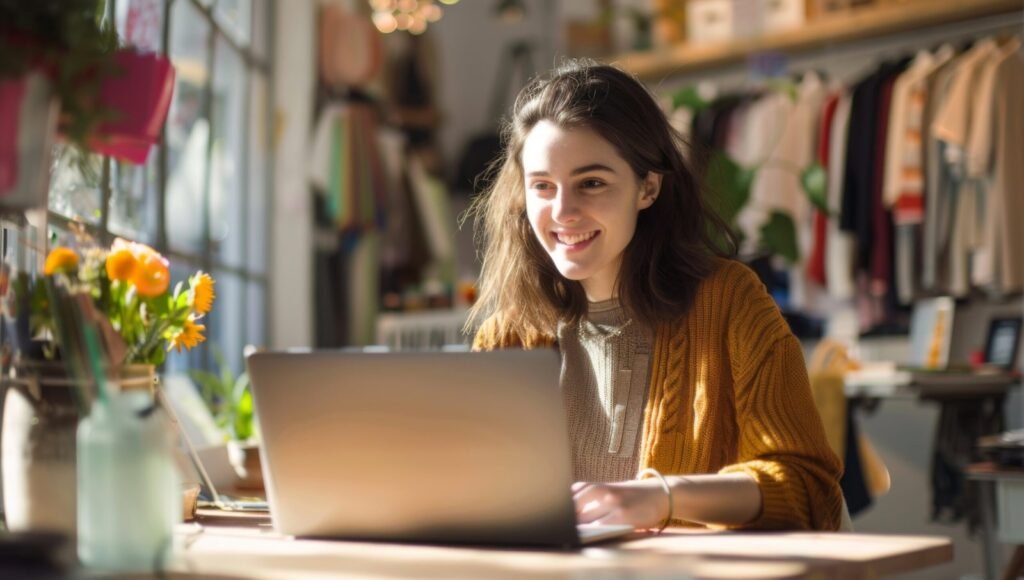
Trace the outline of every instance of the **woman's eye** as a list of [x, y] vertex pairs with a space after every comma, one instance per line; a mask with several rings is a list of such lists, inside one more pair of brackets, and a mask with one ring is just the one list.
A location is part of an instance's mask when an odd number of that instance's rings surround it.
[[604, 182], [598, 179], [587, 179], [581, 182], [581, 187], [585, 189], [593, 189], [601, 187], [605, 185]]
[[546, 191], [552, 189], [551, 184], [544, 182], [536, 182], [531, 184], [530, 188], [535, 190], [542, 191]]

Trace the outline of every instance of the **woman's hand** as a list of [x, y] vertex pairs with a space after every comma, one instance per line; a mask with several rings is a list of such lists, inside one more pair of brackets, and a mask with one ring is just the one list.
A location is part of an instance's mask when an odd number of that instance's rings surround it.
[[669, 499], [659, 481], [654, 479], [608, 483], [577, 482], [572, 485], [578, 524], [629, 524], [639, 529], [648, 528], [658, 528], [664, 523], [669, 511]]

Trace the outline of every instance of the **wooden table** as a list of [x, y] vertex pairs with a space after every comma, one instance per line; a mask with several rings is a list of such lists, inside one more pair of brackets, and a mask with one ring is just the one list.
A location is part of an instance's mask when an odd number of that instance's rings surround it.
[[201, 517], [197, 523], [182, 525], [179, 534], [182, 544], [174, 569], [218, 578], [317, 579], [343, 576], [349, 578], [581, 578], [662, 577], [686, 575], [696, 578], [800, 579], [805, 578], [865, 579], [919, 569], [951, 561], [954, 553], [949, 538], [860, 534], [783, 532], [771, 533], [670, 530], [659, 536], [636, 534], [618, 542], [606, 543], [570, 552], [295, 539], [274, 533], [266, 517], [250, 516], [244, 519]]
[[844, 389], [847, 397], [888, 398], [968, 398], [1005, 395], [1009, 389], [1019, 383], [1019, 377], [1009, 373], [934, 373], [898, 370], [886, 375], [865, 375], [854, 372], [846, 376]]

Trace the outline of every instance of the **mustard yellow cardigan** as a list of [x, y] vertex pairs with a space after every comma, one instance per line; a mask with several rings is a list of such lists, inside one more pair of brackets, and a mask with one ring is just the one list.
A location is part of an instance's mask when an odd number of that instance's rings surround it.
[[[762, 510], [758, 517], [740, 528], [837, 530], [841, 522], [842, 497], [838, 482], [843, 468], [830, 448], [812, 396], [801, 347], [761, 282], [751, 270], [738, 262], [722, 260], [714, 273], [702, 282], [690, 312], [679, 325], [660, 324], [656, 329], [648, 399], [644, 414], [640, 466], [655, 468], [664, 474], [747, 473], [758, 482], [762, 496]], [[532, 348], [556, 346], [554, 335], [519, 336], [500, 325], [500, 316], [492, 316], [483, 323], [474, 340], [474, 350], [515, 347]]]

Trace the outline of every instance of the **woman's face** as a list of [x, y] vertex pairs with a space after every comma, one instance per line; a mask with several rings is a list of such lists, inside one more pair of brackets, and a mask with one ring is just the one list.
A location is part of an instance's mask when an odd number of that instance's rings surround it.
[[559, 272], [568, 279], [580, 281], [590, 301], [606, 300], [615, 296], [615, 285], [624, 251], [634, 234], [638, 213], [653, 203], [660, 189], [661, 176], [652, 172], [640, 180], [613, 146], [593, 130], [586, 128], [565, 129], [543, 120], [528, 133], [522, 151], [522, 163], [525, 181], [527, 215], [536, 237], [552, 259]]

